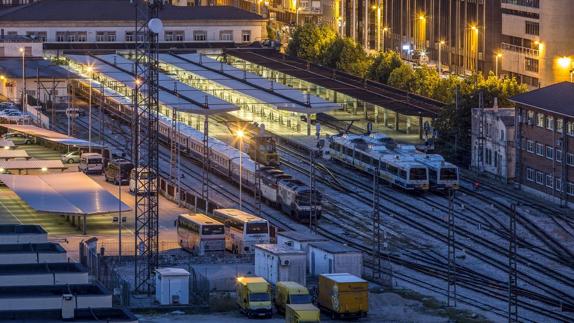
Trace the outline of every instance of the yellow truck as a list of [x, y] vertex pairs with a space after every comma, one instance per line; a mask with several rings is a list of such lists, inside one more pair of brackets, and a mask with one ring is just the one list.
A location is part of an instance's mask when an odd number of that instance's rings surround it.
[[272, 317], [272, 308], [270, 288], [270, 284], [264, 279], [260, 277], [238, 277], [236, 287], [237, 299], [237, 303], [239, 306], [241, 312], [250, 318], [257, 317]]
[[286, 323], [320, 323], [320, 313], [319, 309], [312, 304], [287, 304], [286, 309]]
[[287, 281], [283, 281], [277, 283], [275, 287], [275, 293], [274, 302], [278, 312], [282, 313], [286, 313], [286, 305], [291, 304], [312, 304], [312, 299], [307, 288], [295, 282]]
[[366, 316], [368, 311], [368, 282], [356, 276], [346, 273], [334, 273], [332, 274], [323, 274], [319, 276], [319, 289], [318, 304], [319, 308], [329, 313], [333, 319], [342, 318], [357, 318]]

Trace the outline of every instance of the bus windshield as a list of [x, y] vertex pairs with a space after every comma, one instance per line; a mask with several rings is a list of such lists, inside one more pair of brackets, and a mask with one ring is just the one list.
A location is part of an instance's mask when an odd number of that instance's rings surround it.
[[268, 227], [267, 223], [247, 223], [246, 228], [246, 233], [249, 234], [267, 234], [268, 232]]
[[443, 180], [456, 180], [457, 178], [457, 169], [455, 168], [441, 168], [440, 173], [440, 179]]
[[412, 180], [425, 180], [427, 179], [427, 175], [426, 168], [414, 168], [410, 169], [409, 179]]
[[224, 234], [224, 229], [223, 225], [204, 225], [202, 228], [202, 235], [220, 235]]

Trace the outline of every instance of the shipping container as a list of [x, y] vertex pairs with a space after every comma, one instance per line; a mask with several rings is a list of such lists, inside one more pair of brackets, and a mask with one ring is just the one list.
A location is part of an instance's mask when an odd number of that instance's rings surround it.
[[321, 274], [334, 273], [348, 273], [361, 277], [363, 268], [362, 259], [362, 254], [360, 251], [339, 243], [330, 241], [324, 242], [313, 242], [308, 244], [308, 257], [309, 271], [312, 276], [316, 276]]
[[293, 281], [303, 285], [306, 285], [306, 256], [305, 252], [282, 246], [275, 244], [259, 244], [255, 246], [255, 274], [264, 278], [272, 284], [275, 284], [280, 281]]
[[319, 276], [319, 290], [318, 303], [319, 307], [331, 315], [333, 319], [342, 318], [357, 318], [366, 316], [368, 311], [368, 282], [356, 276], [346, 273], [337, 273], [335, 274], [323, 274]]

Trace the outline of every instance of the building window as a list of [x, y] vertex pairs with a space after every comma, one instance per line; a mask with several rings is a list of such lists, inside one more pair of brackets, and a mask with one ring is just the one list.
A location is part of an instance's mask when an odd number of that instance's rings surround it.
[[226, 31], [220, 31], [220, 35], [219, 39], [222, 41], [233, 41], [233, 31], [229, 30], [224, 30]]
[[544, 145], [540, 143], [536, 143], [536, 155], [540, 156], [544, 156]]
[[196, 41], [206, 41], [207, 39], [207, 32], [205, 31], [194, 31], [193, 34], [193, 40]]
[[536, 125], [539, 127], [544, 127], [544, 114], [540, 113], [537, 113], [537, 121]]
[[535, 171], [531, 168], [527, 168], [526, 170], [527, 176], [527, 180], [530, 181], [534, 181], [535, 177]]
[[544, 185], [544, 173], [539, 171], [536, 171], [536, 183], [542, 185]]
[[538, 73], [539, 71], [539, 61], [536, 59], [529, 58], [525, 58], [525, 69], [526, 71]]
[[546, 116], [545, 121], [545, 127], [549, 130], [554, 130], [554, 118], [551, 116]]
[[527, 114], [528, 116], [527, 124], [528, 123], [530, 125], [534, 124], [534, 111], [530, 110], [529, 110]]
[[531, 153], [534, 153], [535, 151], [535, 145], [534, 141], [530, 140], [528, 140], [527, 143], [527, 151]]
[[563, 119], [561, 118], [557, 118], [556, 121], [556, 130], [558, 133], [562, 133], [563, 129]]
[[164, 35], [165, 39], [165, 41], [177, 41], [179, 42], [184, 41], [185, 35], [184, 31], [166, 31]]
[[556, 183], [555, 187], [556, 191], [557, 191], [561, 192], [562, 190], [562, 185], [561, 180], [560, 178], [556, 178]]
[[553, 147], [550, 146], [546, 146], [546, 158], [551, 159], [551, 161], [554, 157], [554, 151]]
[[485, 161], [487, 165], [491, 165], [492, 163], [492, 151], [489, 149], [485, 148]]
[[554, 184], [553, 176], [551, 175], [546, 175], [546, 186], [552, 188], [553, 188], [553, 182]]
[[574, 136], [574, 122], [567, 122], [567, 128], [566, 126], [567, 134], [567, 135], [572, 136]]
[[251, 40], [251, 31], [247, 30], [243, 30], [245, 31], [242, 31], [242, 41], [245, 42], [250, 42]]
[[539, 34], [539, 23], [530, 21], [526, 21], [525, 24], [525, 33], [529, 35], [534, 35], [538, 36]]
[[99, 31], [97, 32], [96, 33], [96, 42], [115, 42], [116, 40], [116, 32], [114, 31]]
[[500, 131], [500, 141], [504, 141], [505, 140], [504, 131], [502, 128]]
[[59, 42], [65, 42], [66, 40], [66, 33], [64, 32], [56, 32], [56, 41]]
[[574, 183], [568, 182], [567, 185], [567, 194], [572, 196], [573, 194], [574, 196]]
[[567, 165], [572, 166], [574, 166], [574, 154], [571, 153], [567, 153], [566, 160]]
[[562, 151], [558, 149], [556, 149], [555, 152], [555, 158], [558, 163], [561, 163], [562, 161]]
[[47, 40], [47, 32], [42, 32], [32, 31], [26, 33], [27, 35], [42, 42], [46, 42]]
[[[135, 33], [131, 31], [127, 32], [125, 32], [125, 41], [129, 42], [133, 42], [135, 41], [134, 36]], [[142, 33], [138, 33], [138, 37], [137, 41], [139, 42], [143, 42], [144, 40], [144, 34]]]

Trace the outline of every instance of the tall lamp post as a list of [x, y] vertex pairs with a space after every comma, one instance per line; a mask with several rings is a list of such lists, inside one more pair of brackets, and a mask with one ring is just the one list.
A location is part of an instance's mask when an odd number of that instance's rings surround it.
[[371, 9], [376, 10], [376, 50], [379, 51], [381, 50], [381, 8], [380, 4], [378, 5], [373, 5]]
[[27, 106], [26, 89], [26, 85], [25, 74], [26, 76], [25, 69], [25, 48], [21, 47], [18, 49], [22, 56], [22, 105], [22, 109], [25, 113], [27, 109], [26, 104]]
[[243, 138], [245, 134], [243, 130], [242, 131], [241, 129], [236, 131], [236, 137], [238, 138], [239, 142], [239, 148], [240, 152], [239, 159], [239, 209], [242, 210], [242, 175], [243, 167], [242, 163], [243, 143]]
[[437, 63], [438, 71], [439, 75], [442, 75], [442, 46], [445, 45], [445, 41], [444, 40], [440, 40], [438, 46], [438, 65]]
[[495, 59], [495, 74], [497, 78], [499, 75], [499, 61], [502, 57], [503, 56], [502, 53], [497, 53]]
[[88, 101], [89, 107], [89, 119], [88, 124], [89, 122], [88, 135], [88, 144], [89, 152], [92, 152], [92, 85], [93, 71], [93, 67], [88, 65], [87, 70], [87, 71], [89, 75], [89, 97]]

